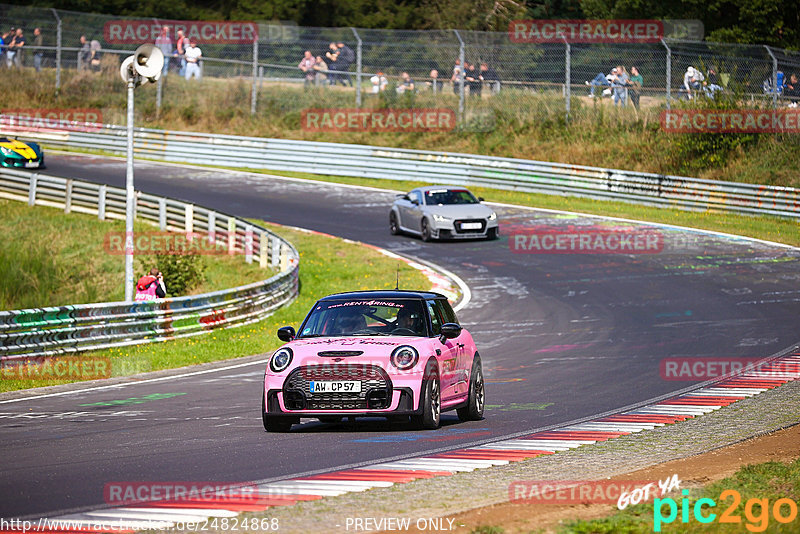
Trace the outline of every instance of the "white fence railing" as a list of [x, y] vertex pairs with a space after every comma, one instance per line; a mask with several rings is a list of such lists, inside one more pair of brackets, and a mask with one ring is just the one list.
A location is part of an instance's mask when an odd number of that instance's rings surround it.
[[[464, 154], [329, 143], [260, 138], [146, 129], [137, 129], [135, 133], [135, 152], [137, 156], [162, 160], [233, 167], [296, 171], [330, 175], [353, 176], [394, 180], [417, 180], [448, 184], [469, 185], [550, 194], [579, 196], [693, 210], [714, 210], [786, 217], [800, 217], [800, 190], [794, 188], [729, 182], [518, 159]], [[124, 154], [126, 149], [126, 129], [108, 124], [94, 131], [33, 131], [5, 125], [0, 127], [0, 132], [42, 142], [54, 147], [92, 149]]]
[[[236, 217], [191, 204], [141, 192], [136, 193], [136, 218], [156, 224], [163, 231], [204, 233], [212, 243], [220, 243], [230, 254], [242, 254], [247, 262], [255, 262], [278, 273], [265, 280], [239, 287], [198, 295], [132, 303], [121, 302], [74, 305], [0, 312], [0, 361], [63, 354], [160, 341], [205, 333], [214, 329], [242, 325], [261, 320], [296, 297], [298, 289], [299, 254], [292, 244], [268, 230]], [[3, 168], [0, 172], [0, 197], [38, 205], [62, 208], [67, 212], [80, 212], [96, 215], [101, 219], [125, 219], [125, 189]]]

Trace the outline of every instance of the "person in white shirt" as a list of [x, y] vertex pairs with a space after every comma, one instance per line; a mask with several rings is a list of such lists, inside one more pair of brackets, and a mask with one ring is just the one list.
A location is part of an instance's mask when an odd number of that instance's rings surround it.
[[380, 70], [375, 75], [370, 78], [372, 85], [372, 93], [375, 94], [385, 90], [388, 84], [388, 80]]
[[189, 80], [193, 75], [198, 81], [201, 77], [200, 67], [199, 63], [202, 57], [202, 52], [196, 45], [196, 41], [192, 38], [189, 45], [185, 50], [186, 68], [185, 75], [185, 79]]

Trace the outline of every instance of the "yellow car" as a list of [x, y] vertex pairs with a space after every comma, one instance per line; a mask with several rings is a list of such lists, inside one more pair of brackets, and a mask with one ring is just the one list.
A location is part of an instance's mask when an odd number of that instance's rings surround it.
[[32, 142], [28, 143], [16, 139], [12, 139], [5, 137], [0, 137], [0, 167], [13, 168], [35, 168], [40, 169], [45, 167], [43, 152], [37, 143]]

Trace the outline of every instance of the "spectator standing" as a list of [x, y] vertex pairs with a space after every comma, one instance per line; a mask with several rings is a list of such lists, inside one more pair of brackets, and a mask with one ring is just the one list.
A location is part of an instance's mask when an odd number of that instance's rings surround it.
[[336, 85], [340, 78], [338, 72], [341, 68], [342, 63], [339, 62], [339, 55], [340, 53], [336, 43], [331, 42], [328, 50], [325, 55], [327, 59], [328, 70], [329, 70], [328, 78], [330, 85]]
[[401, 72], [401, 82], [396, 91], [401, 94], [408, 92], [414, 92], [415, 88], [415, 84], [413, 80], [407, 72]]
[[307, 88], [314, 83], [315, 78], [315, 74], [314, 68], [316, 61], [310, 50], [305, 50], [304, 55], [297, 67], [303, 72], [305, 80], [304, 81], [304, 87]]
[[7, 64], [9, 68], [13, 66], [17, 68], [21, 68], [23, 64], [23, 48], [26, 43], [22, 28], [17, 28], [15, 33], [7, 49]]
[[1, 33], [0, 36], [0, 66], [5, 65], [7, 49], [7, 45], [9, 44], [11, 39], [13, 35], [13, 29], [8, 31]]
[[162, 273], [155, 267], [150, 270], [149, 274], [141, 277], [136, 284], [135, 301], [138, 302], [154, 300], [167, 296]]
[[620, 65], [616, 67], [617, 72], [615, 77], [612, 81], [612, 93], [615, 106], [620, 105], [623, 107], [626, 105], [629, 80], [625, 67]]
[[456, 59], [455, 61], [451, 78], [451, 81], [453, 85], [453, 90], [454, 94], [459, 94], [460, 90], [460, 86], [461, 78], [463, 71], [460, 59]]
[[197, 80], [201, 80], [201, 71], [200, 64], [202, 57], [202, 53], [199, 47], [198, 47], [195, 39], [191, 39], [189, 45], [185, 51], [185, 56], [187, 64], [186, 66], [185, 79], [188, 80], [193, 77]]
[[370, 81], [372, 85], [371, 89], [371, 93], [376, 94], [385, 90], [388, 85], [388, 80], [385, 76], [382, 71], [378, 71], [375, 75], [370, 78]]
[[439, 93], [443, 88], [443, 82], [439, 78], [439, 74], [437, 69], [434, 69], [429, 72], [430, 81], [426, 82], [426, 85], [429, 86], [434, 93]]
[[78, 56], [78, 70], [84, 70], [89, 69], [90, 65], [91, 53], [91, 49], [90, 44], [87, 40], [86, 35], [81, 35], [80, 40], [81, 47]]
[[788, 81], [785, 82], [784, 89], [784, 96], [790, 100], [789, 107], [797, 108], [800, 101], [800, 83], [798, 80], [798, 76], [793, 72], [789, 77]]
[[466, 61], [464, 63], [465, 80], [468, 84], [470, 96], [476, 96], [480, 97], [482, 89], [482, 83], [480, 79], [480, 74], [473, 64]]
[[322, 56], [316, 56], [315, 64], [313, 68], [315, 72], [315, 79], [316, 85], [323, 85], [327, 80], [328, 66], [325, 62]]
[[[340, 61], [340, 71], [347, 71], [354, 62], [356, 58], [353, 50], [342, 42], [337, 42], [338, 56], [338, 61]], [[352, 81], [348, 75], [342, 74], [341, 78], [342, 84], [352, 86]]]
[[170, 27], [166, 25], [164, 25], [159, 36], [155, 39], [155, 46], [159, 48], [163, 54], [164, 58], [164, 63], [162, 73], [164, 76], [168, 74], [170, 58], [173, 56], [173, 42], [169, 33]]
[[41, 69], [44, 52], [41, 47], [43, 46], [43, 37], [41, 31], [39, 27], [35, 28], [33, 33], [34, 37], [32, 44], [34, 48], [33, 57], [33, 64], [36, 72], [40, 72]]
[[185, 54], [185, 50], [188, 44], [188, 39], [185, 35], [183, 30], [179, 29], [177, 32], [176, 47], [174, 55], [179, 61], [179, 76], [185, 76], [186, 65]]
[[90, 44], [90, 59], [89, 61], [90, 69], [95, 72], [99, 72], [101, 69], [101, 50], [102, 48], [100, 42], [97, 40], [92, 40]]
[[637, 111], [639, 110], [641, 92], [643, 85], [643, 79], [637, 67], [631, 67], [630, 88], [629, 92], [630, 100]]
[[500, 92], [500, 78], [498, 74], [494, 68], [489, 67], [486, 62], [480, 62], [480, 77], [483, 82], [488, 82], [492, 93], [496, 94]]

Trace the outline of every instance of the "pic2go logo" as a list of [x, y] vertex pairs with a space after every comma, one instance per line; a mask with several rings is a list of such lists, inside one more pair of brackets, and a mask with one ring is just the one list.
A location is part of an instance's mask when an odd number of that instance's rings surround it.
[[[688, 498], [689, 491], [684, 488], [680, 506], [681, 522], [685, 524], [690, 522], [690, 509], [696, 521], [706, 524], [714, 522], [742, 524], [742, 517], [736, 512], [742, 500], [739, 492], [735, 490], [723, 490], [719, 497], [719, 501], [726, 501], [730, 498], [732, 502], [719, 517], [709, 510], [717, 506], [717, 502], [710, 498], [699, 498], [692, 507]], [[764, 532], [769, 526], [770, 511], [776, 521], [783, 524], [792, 523], [797, 517], [797, 503], [790, 498], [781, 498], [776, 500], [771, 509], [767, 498], [752, 498], [746, 501], [744, 508], [744, 514], [747, 521], [745, 525], [746, 529], [751, 532]], [[655, 498], [653, 512], [654, 532], [661, 532], [663, 524], [673, 523], [677, 519], [678, 511], [678, 506], [675, 500], [671, 498]], [[669, 510], [668, 514], [665, 518], [663, 509], [666, 504]]]

